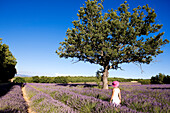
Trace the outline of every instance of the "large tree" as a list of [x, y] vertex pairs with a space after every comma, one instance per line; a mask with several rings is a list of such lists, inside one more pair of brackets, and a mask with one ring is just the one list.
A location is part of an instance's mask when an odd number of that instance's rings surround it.
[[134, 63], [144, 64], [148, 64], [152, 61], [154, 57], [163, 52], [160, 48], [169, 42], [167, 39], [163, 40], [162, 37], [165, 32], [159, 32], [163, 25], [155, 23], [156, 15], [155, 10], [151, 8], [147, 5], [142, 6], [144, 7], [139, 6], [133, 9], [133, 11], [129, 12], [129, 6], [126, 1], [116, 10], [111, 9], [106, 13], [102, 13], [103, 7], [103, 1], [97, 0], [88, 0], [80, 9], [77, 15], [79, 19], [72, 22], [74, 26], [73, 28], [67, 30], [66, 34], [68, 38], [64, 41], [60, 43], [61, 45], [56, 52], [60, 57], [68, 58], [69, 57], [74, 58], [74, 57], [78, 59], [78, 61], [83, 61], [98, 64], [103, 67], [103, 74], [102, 78], [103, 82], [103, 88], [108, 90], [108, 80], [107, 82], [108, 74], [109, 69], [117, 69], [121, 68], [120, 64], [133, 62]]
[[16, 63], [16, 59], [9, 50], [9, 49], [8, 45], [4, 44], [2, 44], [2, 40], [0, 37], [0, 82], [5, 82], [12, 78], [13, 78], [16, 73], [16, 69], [15, 66], [17, 62]]

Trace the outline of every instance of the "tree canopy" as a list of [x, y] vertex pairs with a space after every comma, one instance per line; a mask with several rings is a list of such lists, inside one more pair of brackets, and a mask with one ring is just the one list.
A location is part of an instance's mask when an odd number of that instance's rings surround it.
[[2, 40], [0, 37], [0, 82], [5, 82], [12, 78], [13, 78], [16, 73], [15, 65], [17, 64], [16, 59], [9, 50], [9, 46], [5, 44], [2, 44]]
[[139, 6], [133, 9], [133, 11], [129, 12], [129, 5], [126, 0], [117, 10], [110, 9], [107, 13], [103, 13], [103, 1], [97, 0], [87, 0], [83, 6], [79, 10], [77, 15], [79, 19], [72, 22], [74, 27], [70, 29], [68, 29], [66, 33], [67, 39], [65, 37], [65, 41], [60, 42], [61, 45], [56, 52], [60, 57], [68, 58], [69, 57], [74, 58], [74, 57], [78, 59], [78, 61], [83, 61], [98, 64], [103, 67], [103, 88], [107, 89], [108, 87], [107, 79], [108, 75], [108, 69], [117, 69], [121, 68], [120, 64], [132, 62], [142, 64], [148, 64], [159, 54], [164, 52], [161, 49], [161, 47], [169, 42], [167, 39], [163, 40], [162, 37], [165, 32], [159, 32], [163, 25], [159, 24], [155, 21], [157, 16], [154, 9], [150, 8], [149, 5]]

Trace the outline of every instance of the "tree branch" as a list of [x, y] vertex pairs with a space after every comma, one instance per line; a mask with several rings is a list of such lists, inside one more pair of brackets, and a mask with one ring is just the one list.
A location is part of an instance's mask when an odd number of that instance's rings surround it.
[[141, 69], [141, 73], [145, 72], [143, 71], [141, 63], [138, 64], [134, 62], [131, 62], [136, 65]]

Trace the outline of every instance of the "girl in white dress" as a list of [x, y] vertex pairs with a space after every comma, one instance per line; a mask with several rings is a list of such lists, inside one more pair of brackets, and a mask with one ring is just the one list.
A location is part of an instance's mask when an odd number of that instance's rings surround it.
[[121, 93], [119, 87], [118, 89], [119, 83], [118, 81], [114, 81], [112, 84], [113, 88], [114, 87], [112, 91], [112, 95], [110, 101], [110, 103], [113, 103], [115, 107], [119, 106], [121, 102]]

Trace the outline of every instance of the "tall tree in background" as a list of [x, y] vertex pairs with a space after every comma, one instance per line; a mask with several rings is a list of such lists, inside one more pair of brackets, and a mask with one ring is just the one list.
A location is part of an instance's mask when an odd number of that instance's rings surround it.
[[[83, 61], [101, 65], [103, 68], [103, 74], [102, 78], [103, 82], [103, 88], [108, 90], [108, 72], [111, 68], [116, 70], [120, 68], [120, 64], [133, 62], [134, 63], [144, 64], [148, 64], [152, 61], [154, 57], [163, 52], [160, 48], [169, 42], [167, 39], [163, 40], [162, 36], [165, 32], [156, 33], [161, 29], [163, 25], [158, 24], [155, 22], [156, 16], [155, 10], [151, 8], [147, 5], [142, 6], [144, 7], [139, 6], [136, 8], [134, 8], [132, 12], [128, 12], [129, 6], [126, 1], [119, 6], [117, 10], [108, 10], [108, 13], [102, 13], [103, 7], [103, 1], [97, 0], [87, 0], [85, 5], [82, 6], [78, 12], [77, 17], [78, 15], [78, 20], [73, 21], [74, 28], [68, 29], [66, 33], [68, 38], [64, 42], [60, 42], [61, 45], [56, 52], [60, 57], [68, 58], [69, 57], [74, 58], [74, 57], [78, 59], [78, 61]], [[155, 36], [151, 36], [151, 34]]]
[[2, 40], [0, 37], [0, 82], [5, 82], [12, 78], [13, 78], [16, 73], [16, 69], [15, 67], [16, 63], [17, 63], [15, 58], [9, 50], [9, 49], [8, 45], [4, 44], [2, 44]]

